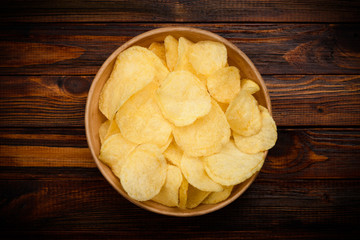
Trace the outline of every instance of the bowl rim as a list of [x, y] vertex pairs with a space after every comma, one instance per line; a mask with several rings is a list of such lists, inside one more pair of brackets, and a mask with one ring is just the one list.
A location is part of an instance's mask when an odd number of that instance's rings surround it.
[[[224, 201], [213, 205], [214, 207], [194, 212], [189, 211], [179, 212], [164, 211], [142, 203], [131, 198], [127, 195], [123, 194], [118, 188], [110, 179], [103, 169], [100, 161], [94, 150], [92, 142], [90, 141], [91, 137], [90, 126], [90, 105], [91, 99], [95, 90], [96, 83], [97, 83], [108, 65], [123, 51], [142, 39], [149, 37], [155, 34], [167, 33], [179, 31], [198, 33], [209, 36], [220, 42], [226, 43], [227, 47], [231, 48], [239, 54], [249, 65], [260, 82], [264, 92], [264, 96], [270, 116], [272, 112], [270, 97], [264, 81], [261, 75], [251, 60], [247, 56], [245, 53], [228, 40], [212, 32], [199, 28], [179, 26], [172, 26], [170, 27], [163, 27], [150, 30], [142, 33], [134, 37], [127, 41], [119, 47], [107, 58], [98, 71], [92, 82], [88, 92], [85, 110], [85, 129], [88, 146], [94, 161], [95, 161], [97, 167], [103, 176], [112, 187], [122, 196], [137, 206], [152, 212], [168, 216], [185, 217], [198, 216], [210, 213], [218, 210], [228, 205], [237, 199], [245, 192], [254, 181], [258, 175], [261, 169], [247, 179], [245, 184], [240, 191], [235, 194]], [[265, 151], [265, 162], [268, 152], [269, 151]]]

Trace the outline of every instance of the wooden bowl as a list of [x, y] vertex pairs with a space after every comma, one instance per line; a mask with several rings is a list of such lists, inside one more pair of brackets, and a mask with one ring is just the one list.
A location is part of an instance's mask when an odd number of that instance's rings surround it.
[[199, 29], [187, 27], [168, 27], [153, 30], [146, 32], [135, 37], [130, 40], [117, 49], [104, 63], [96, 75], [93, 81], [88, 95], [86, 107], [85, 120], [86, 134], [89, 147], [92, 155], [100, 171], [110, 184], [124, 197], [136, 205], [153, 212], [161, 214], [181, 217], [202, 215], [208, 213], [218, 210], [229, 204], [239, 197], [250, 185], [256, 178], [258, 172], [244, 182], [234, 187], [233, 191], [228, 199], [220, 203], [212, 205], [201, 205], [193, 209], [183, 209], [167, 207], [152, 201], [140, 202], [129, 197], [122, 187], [119, 180], [106, 165], [99, 160], [100, 143], [98, 131], [101, 124], [106, 119], [99, 110], [99, 96], [104, 84], [108, 79], [113, 68], [116, 58], [119, 53], [132, 46], [137, 45], [147, 47], [154, 41], [163, 41], [166, 36], [170, 34], [177, 38], [182, 36], [194, 42], [205, 40], [209, 40], [221, 42], [227, 47], [228, 55], [228, 64], [240, 68], [241, 78], [250, 78], [258, 83], [261, 89], [255, 96], [260, 104], [267, 107], [271, 115], [271, 106], [269, 96], [263, 80], [257, 69], [248, 57], [233, 44], [221, 37], [211, 32]]

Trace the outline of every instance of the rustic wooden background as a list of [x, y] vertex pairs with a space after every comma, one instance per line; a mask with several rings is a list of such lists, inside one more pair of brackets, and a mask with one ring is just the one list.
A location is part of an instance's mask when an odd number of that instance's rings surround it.
[[[360, 231], [360, 1], [319, 0], [203, 1], [164, 0], [158, 1], [95, 1], [67, 0], [57, 1], [35, 0], [31, 1], [1, 0], [0, 19], [0, 221], [1, 238], [72, 239], [154, 238], [239, 239], [356, 239]], [[279, 129], [279, 137], [256, 181], [238, 200], [221, 210], [204, 216], [189, 218], [178, 218], [159, 215], [141, 209], [121, 197], [105, 180], [97, 169], [88, 149], [84, 129], [84, 112], [87, 93], [93, 78], [105, 59], [124, 42], [137, 35], [151, 29], [176, 25], [197, 27], [215, 32], [234, 43], [250, 57], [258, 68], [268, 86], [273, 106], [273, 113]]]

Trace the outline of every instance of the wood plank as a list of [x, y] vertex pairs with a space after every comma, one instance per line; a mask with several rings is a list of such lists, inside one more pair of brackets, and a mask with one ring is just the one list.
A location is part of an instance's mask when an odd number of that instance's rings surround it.
[[93, 77], [63, 76], [50, 77], [36, 76], [8, 76], [4, 77], [0, 77], [0, 91], [1, 95], [0, 100], [0, 125], [4, 127], [14, 126], [19, 127], [23, 126], [44, 127], [70, 127], [75, 127], [84, 126], [84, 117], [87, 94]]
[[347, 22], [360, 21], [358, 10], [360, 6], [358, 1], [342, 1], [310, 0], [292, 1], [280, 0], [272, 1], [268, 0], [254, 1], [240, 1], [231, 0], [224, 3], [208, 0], [198, 2], [184, 1], [161, 0], [151, 1], [151, 4], [147, 1], [78, 1], [64, 0], [55, 2], [43, 0], [37, 0], [30, 2], [22, 0], [7, 0], [3, 1], [0, 21], [31, 22], [134, 22], [238, 22]]
[[360, 80], [359, 76], [348, 75], [342, 76], [317, 76], [319, 75], [283, 76], [278, 75], [274, 76], [263, 76], [269, 91], [273, 110], [274, 118], [278, 126], [286, 126], [290, 125], [297, 126], [310, 126], [314, 125], [329, 126], [360, 125]]
[[227, 207], [211, 214], [196, 218], [177, 218], [158, 215], [146, 211], [132, 204], [122, 197], [104, 181], [88, 179], [82, 180], [68, 180], [58, 179], [57, 181], [49, 180], [0, 180], [2, 203], [0, 207], [1, 231], [12, 231], [20, 229], [24, 231], [62, 231], [66, 225], [66, 231], [116, 231], [139, 236], [137, 232], [151, 230], [179, 232], [206, 231], [249, 231], [282, 229], [293, 230], [295, 234], [303, 229], [318, 231], [329, 229], [356, 229], [359, 223], [360, 180], [304, 180], [266, 181], [259, 179], [238, 199]]
[[[278, 129], [278, 140], [274, 148], [270, 150], [260, 174], [261, 178], [269, 180], [302, 179], [360, 179], [360, 174], [358, 163], [360, 156], [360, 129]], [[1, 131], [0, 136], [1, 143], [0, 148], [0, 164], [1, 168], [0, 179], [49, 179], [49, 171], [56, 179], [59, 174], [63, 177], [72, 178], [77, 175], [80, 179], [99, 178], [100, 173], [93, 170], [96, 166], [88, 149], [85, 138], [77, 135], [72, 135], [71, 131], [61, 133], [61, 130], [47, 134], [45, 130], [35, 133], [18, 130], [17, 132], [11, 130]]]
[[[249, 56], [262, 74], [360, 74], [359, 24], [229, 24], [217, 23], [215, 24], [192, 24], [180, 25], [196, 27], [212, 31], [230, 40]], [[94, 75], [109, 55], [123, 43], [133, 37], [148, 30], [160, 27], [172, 26], [175, 24], [131, 24], [127, 23], [121, 24], [116, 23], [88, 24], [61, 23], [57, 24], [31, 24], [10, 23], [1, 25], [2, 29], [0, 36], [0, 75]]]
[[[268, 88], [272, 102], [274, 118], [278, 126], [360, 126], [360, 75], [305, 75], [263, 75]], [[87, 93], [93, 77], [79, 76], [0, 76], [0, 127], [84, 127], [84, 118]]]
[[[47, 230], [39, 231], [2, 231], [2, 236], [14, 239], [26, 238], [27, 239], [87, 239], [85, 240], [94, 239], [149, 239], [153, 237], [157, 239], [192, 239], [196, 240], [213, 239], [222, 239], [251, 240], [255, 239], [259, 240], [278, 239], [302, 239], [312, 239], [336, 240], [344, 238], [349, 239], [356, 239], [359, 234], [359, 230], [346, 227], [338, 227], [330, 229], [325, 227], [320, 229], [296, 228], [288, 230], [287, 228], [281, 229], [277, 227], [271, 230], [234, 230], [228, 231], [222, 230], [212, 231], [211, 229], [202, 231], [195, 230], [191, 231], [174, 231], [170, 229], [163, 229], [159, 230], [153, 229], [139, 229], [139, 231], [73, 231], [51, 231]], [[173, 221], [170, 217], [168, 220]]]

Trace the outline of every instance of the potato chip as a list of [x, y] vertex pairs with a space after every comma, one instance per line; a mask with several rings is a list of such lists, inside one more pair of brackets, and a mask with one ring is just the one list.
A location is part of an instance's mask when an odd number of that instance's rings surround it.
[[169, 138], [165, 144], [159, 147], [162, 153], [164, 153], [164, 152], [169, 146], [173, 141], [173, 136], [172, 133], [169, 137]]
[[277, 130], [276, 125], [273, 119], [266, 108], [260, 106], [262, 119], [262, 127], [258, 133], [249, 137], [245, 137], [238, 135], [234, 132], [234, 140], [236, 145], [240, 151], [250, 154], [252, 154], [260, 152], [265, 151], [271, 148], [275, 145], [277, 138]]
[[173, 123], [177, 126], [184, 126], [193, 123], [196, 119], [209, 113], [211, 106], [211, 99], [205, 87], [201, 83], [196, 76], [186, 71], [175, 71], [170, 73], [157, 90], [157, 98], [164, 117]]
[[137, 145], [129, 141], [122, 137], [123, 136], [119, 133], [114, 135], [113, 135], [106, 139], [102, 145], [100, 151], [99, 159], [113, 169], [116, 167], [119, 171], [124, 164], [126, 160], [128, 155], [135, 149]]
[[226, 186], [228, 187], [224, 187], [223, 191], [219, 192], [213, 192], [208, 195], [207, 198], [204, 199], [203, 204], [215, 204], [223, 201], [227, 199], [230, 195], [232, 191], [233, 187], [234, 186]]
[[137, 144], [150, 143], [154, 144], [160, 147], [165, 145], [168, 141], [173, 128], [168, 121], [163, 116], [155, 100], [154, 95], [158, 85], [154, 82], [151, 82], [150, 84], [132, 96], [118, 111], [115, 119], [123, 136], [129, 140]]
[[103, 122], [99, 128], [99, 134], [100, 142], [102, 145], [105, 139], [106, 134], [110, 125], [110, 120], [105, 120], [107, 121]]
[[149, 50], [156, 54], [157, 55], [164, 65], [165, 66], [167, 66], [166, 61], [165, 52], [165, 48], [163, 43], [155, 42], [154, 42], [149, 46]]
[[173, 71], [177, 71], [182, 70], [190, 72], [199, 78], [199, 79], [204, 85], [206, 88], [206, 80], [207, 76], [203, 75], [204, 74], [197, 73], [189, 61], [189, 55], [191, 46], [195, 44], [194, 43], [187, 39], [183, 37], [180, 37], [178, 43], [178, 58], [176, 64]]
[[179, 208], [184, 209], [186, 208], [187, 198], [188, 187], [189, 185], [185, 177], [184, 176], [181, 184], [181, 185], [179, 189]]
[[260, 89], [259, 85], [253, 81], [249, 79], [242, 79], [241, 82], [241, 89], [248, 92], [248, 93], [253, 94], [259, 91]]
[[115, 114], [122, 105], [135, 93], [142, 89], [152, 81], [158, 81], [160, 82], [167, 76], [168, 72], [167, 68], [163, 65], [161, 61], [154, 53], [147, 49], [139, 46], [134, 46], [120, 53], [115, 63], [114, 68], [109, 79], [106, 82], [101, 92], [99, 99], [99, 109], [109, 120], [113, 119]]
[[261, 122], [261, 116], [257, 101], [252, 95], [245, 91], [241, 90], [235, 98], [229, 105], [225, 114], [232, 130], [236, 133], [243, 136], [250, 136], [255, 134], [259, 132], [261, 128], [262, 123]]
[[219, 102], [226, 103], [230, 103], [240, 91], [240, 74], [238, 68], [233, 66], [229, 67], [226, 67], [219, 69], [210, 75], [207, 79], [207, 87], [210, 94], [213, 98]]
[[218, 192], [223, 190], [222, 186], [210, 179], [208, 175], [206, 174], [202, 160], [196, 157], [191, 157], [184, 155], [183, 156], [181, 160], [181, 170], [184, 176], [190, 184], [197, 188], [198, 189], [204, 191], [214, 192]]
[[183, 37], [180, 37], [178, 41], [178, 56], [176, 64], [174, 68], [174, 71], [185, 70], [194, 73], [194, 70], [191, 65], [188, 58], [190, 48], [194, 43], [187, 39]]
[[120, 180], [123, 187], [130, 197], [136, 200], [140, 201], [144, 201], [149, 200], [156, 196], [160, 191], [164, 184], [166, 179], [167, 169], [167, 164], [165, 159], [162, 155], [159, 148], [155, 145], [149, 144], [144, 144], [138, 146], [130, 155], [129, 153], [128, 159], [123, 166], [120, 173]]
[[179, 168], [175, 166], [171, 165], [168, 165], [166, 179], [165, 183], [158, 194], [153, 198], [151, 199], [154, 201], [169, 207], [174, 207], [179, 205], [179, 189], [182, 183], [183, 177], [181, 172]]
[[196, 73], [201, 74], [208, 76], [221, 68], [225, 67], [227, 60], [227, 50], [223, 43], [211, 41], [200, 41], [195, 44], [191, 45], [189, 51], [188, 55], [189, 61], [196, 72]]
[[180, 167], [181, 157], [182, 159], [183, 152], [178, 146], [175, 142], [174, 140], [169, 146], [163, 153], [164, 157], [172, 164], [178, 167]]
[[113, 121], [110, 121], [110, 125], [107, 132], [105, 136], [105, 140], [106, 139], [111, 136], [115, 134], [120, 133], [120, 131], [117, 124], [115, 120], [111, 120]]
[[230, 128], [224, 113], [216, 102], [213, 99], [211, 102], [212, 106], [210, 112], [205, 116], [197, 120], [192, 124], [187, 126], [181, 127], [174, 127], [173, 130], [174, 138], [179, 147], [189, 156], [205, 156], [219, 152], [224, 145], [228, 142], [231, 134]]
[[175, 66], [177, 62], [178, 56], [178, 40], [176, 40], [173, 36], [169, 35], [164, 39], [164, 41], [165, 53], [167, 66], [170, 71], [173, 71]]
[[202, 191], [189, 184], [188, 189], [187, 196], [187, 200], [186, 207], [190, 209], [192, 209], [196, 207], [201, 204], [204, 199], [211, 193], [209, 192]]
[[262, 152], [255, 154], [247, 154], [242, 152], [237, 148], [232, 139], [219, 153], [203, 158], [205, 170], [209, 177], [214, 181], [222, 185], [227, 186], [235, 185], [240, 183], [244, 181], [253, 175], [257, 171], [261, 168], [264, 161], [265, 154]]

